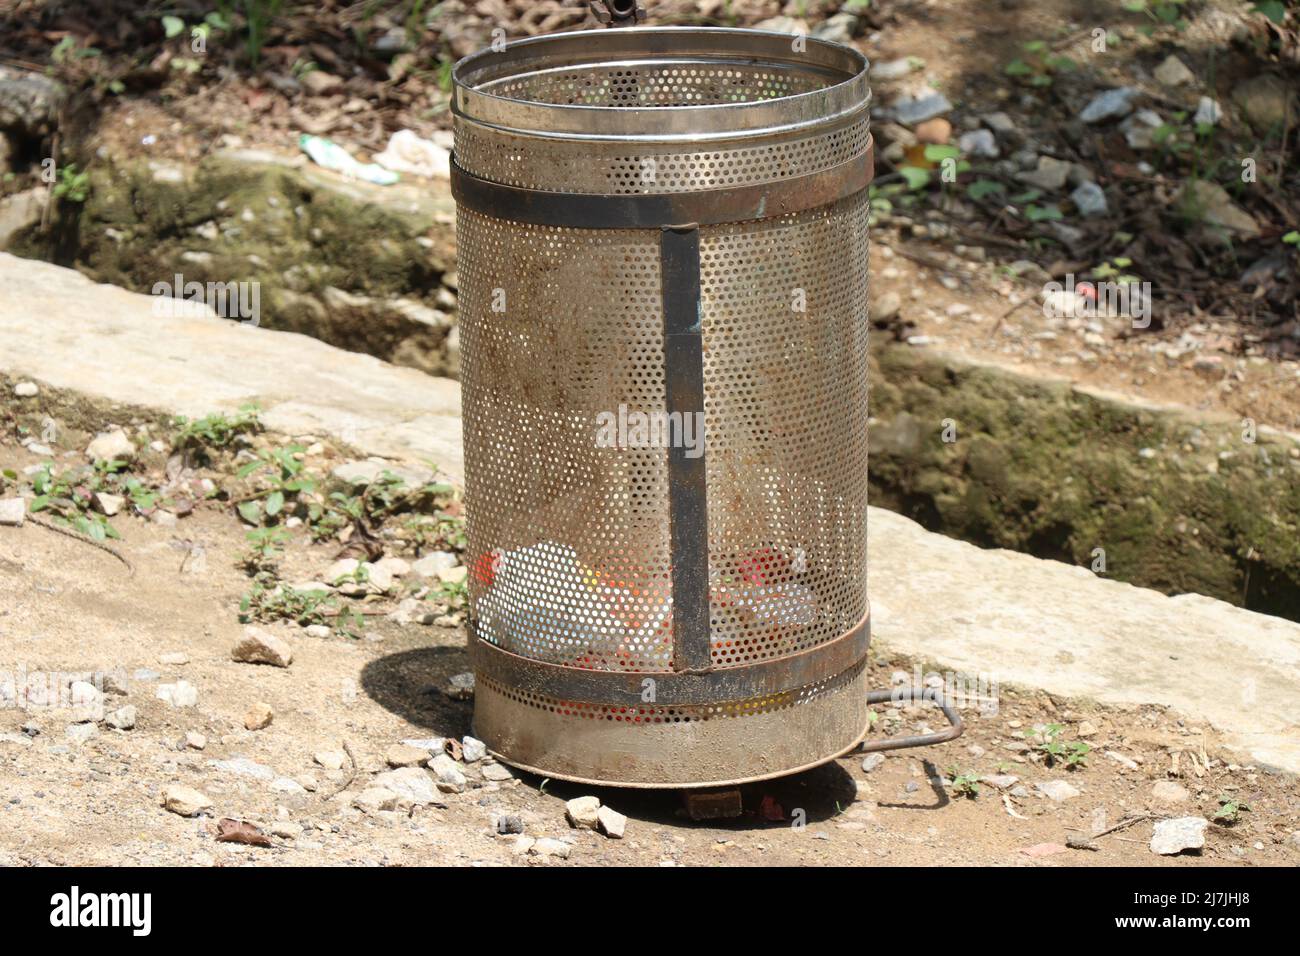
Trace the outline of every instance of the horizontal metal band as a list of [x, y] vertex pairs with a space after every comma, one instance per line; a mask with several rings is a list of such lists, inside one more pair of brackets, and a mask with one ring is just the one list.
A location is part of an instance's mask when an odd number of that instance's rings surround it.
[[[738, 667], [718, 668], [704, 673], [603, 671], [575, 668], [522, 657], [479, 638], [472, 627], [470, 644], [475, 672], [508, 688], [563, 700], [615, 706], [697, 706], [747, 700], [794, 690], [835, 677], [859, 663], [867, 653], [870, 636], [870, 609], [852, 629], [835, 639], [795, 654]], [[653, 680], [653, 700], [644, 699], [647, 679]]]
[[484, 215], [507, 221], [581, 229], [656, 229], [680, 223], [707, 225], [768, 219], [827, 205], [857, 193], [868, 186], [874, 174], [874, 142], [869, 136], [867, 148], [854, 158], [824, 170], [767, 183], [684, 192], [652, 194], [604, 194], [553, 192], [506, 185], [479, 178], [463, 169], [453, 158], [451, 165], [452, 190], [457, 203]]

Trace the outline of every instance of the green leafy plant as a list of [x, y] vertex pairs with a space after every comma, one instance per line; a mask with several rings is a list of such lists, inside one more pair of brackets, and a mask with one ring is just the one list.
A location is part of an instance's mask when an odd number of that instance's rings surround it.
[[82, 203], [88, 198], [90, 190], [90, 180], [88, 172], [78, 170], [76, 164], [70, 163], [59, 168], [58, 179], [53, 188], [54, 197], [65, 199], [71, 202]]
[[250, 62], [255, 66], [259, 65], [262, 50], [265, 45], [272, 23], [281, 11], [283, 0], [219, 0], [217, 15], [226, 24], [232, 24], [236, 10], [243, 15], [245, 26], [245, 46]]
[[355, 637], [361, 635], [363, 618], [348, 608], [338, 608], [338, 598], [323, 590], [299, 590], [276, 582], [273, 575], [264, 571], [255, 577], [251, 589], [241, 597], [239, 619], [241, 623], [289, 621], [303, 627], [318, 625], [331, 626], [336, 632]]
[[1089, 745], [1080, 741], [1066, 741], [1061, 738], [1064, 728], [1060, 723], [1051, 723], [1037, 729], [1038, 742], [1034, 749], [1045, 755], [1048, 765], [1053, 765], [1059, 762], [1064, 764], [1068, 770], [1086, 766], [1087, 756], [1091, 749]]
[[1055, 75], [1074, 70], [1077, 65], [1071, 58], [1052, 52], [1045, 40], [1036, 40], [1022, 44], [1023, 56], [1012, 60], [1004, 68], [1005, 74], [1034, 87], [1046, 87], [1052, 85]]
[[255, 529], [247, 532], [245, 536], [248, 543], [248, 550], [241, 556], [240, 565], [250, 573], [274, 572], [278, 566], [278, 560], [283, 554], [284, 547], [291, 535], [284, 528], [272, 527]]
[[1127, 271], [1133, 264], [1131, 258], [1119, 256], [1109, 259], [1092, 269], [1091, 273], [1093, 277], [1099, 280], [1113, 280], [1118, 284], [1141, 283], [1141, 277]]
[[239, 499], [235, 504], [240, 517], [249, 524], [260, 525], [264, 519], [276, 520], [284, 513], [287, 505], [296, 501], [299, 495], [314, 492], [316, 483], [305, 471], [304, 463], [297, 457], [305, 451], [304, 446], [294, 444], [286, 446], [259, 450], [254, 460], [243, 465], [236, 474], [241, 479], [256, 478], [261, 487]]
[[954, 794], [972, 799], [980, 793], [980, 786], [978, 778], [973, 772], [960, 773], [956, 766], [948, 768], [947, 772], [951, 781], [950, 786]]
[[228, 448], [239, 436], [255, 434], [262, 430], [259, 407], [252, 403], [243, 405], [232, 417], [217, 412], [192, 421], [180, 415], [173, 420], [175, 431], [172, 437], [172, 446], [179, 451], [197, 451], [207, 456], [216, 450]]
[[1250, 806], [1237, 798], [1226, 795], [1222, 795], [1218, 798], [1219, 808], [1212, 818], [1215, 822], [1229, 826], [1233, 825], [1240, 821], [1240, 814], [1251, 810]]
[[126, 462], [116, 461], [98, 463], [94, 468], [82, 466], [56, 472], [52, 464], [46, 463], [31, 477], [34, 495], [29, 505], [30, 513], [48, 512], [56, 523], [66, 526], [98, 541], [121, 536], [108, 521], [107, 517], [92, 510], [93, 497], [97, 493], [108, 490], [107, 478], [126, 467]]
[[[1183, 16], [1183, 8], [1188, 0], [1124, 0], [1122, 5], [1125, 10], [1136, 13], [1143, 13], [1157, 24], [1173, 26], [1180, 31], [1186, 29], [1188, 22]], [[1150, 34], [1153, 28], [1148, 25], [1142, 32]]]

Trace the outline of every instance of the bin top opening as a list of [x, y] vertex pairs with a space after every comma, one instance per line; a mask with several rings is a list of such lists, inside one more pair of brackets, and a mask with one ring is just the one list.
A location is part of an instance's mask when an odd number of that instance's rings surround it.
[[655, 27], [552, 34], [513, 42], [498, 50], [488, 49], [461, 60], [453, 70], [455, 113], [464, 120], [542, 136], [664, 140], [786, 132], [795, 127], [840, 121], [868, 107], [867, 58], [852, 48], [811, 37], [763, 31], [725, 28]]

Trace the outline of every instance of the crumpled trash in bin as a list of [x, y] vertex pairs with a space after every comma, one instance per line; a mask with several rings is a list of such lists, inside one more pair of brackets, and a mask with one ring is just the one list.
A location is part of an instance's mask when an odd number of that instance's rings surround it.
[[[659, 587], [610, 581], [581, 561], [573, 547], [550, 541], [508, 551], [486, 553], [471, 562], [471, 574], [487, 589], [476, 604], [480, 634], [493, 643], [504, 644], [506, 634], [527, 656], [570, 666], [607, 669], [611, 643], [615, 645], [614, 654], [641, 665], [652, 662], [671, 668], [672, 644], [672, 592], [666, 580]], [[816, 622], [817, 608], [815, 593], [801, 582], [775, 581], [776, 562], [763, 561], [767, 575], [745, 574], [738, 581], [723, 583], [716, 573], [709, 589], [714, 621], [737, 623], [737, 633], [795, 636], [797, 631]], [[734, 643], [721, 634], [713, 636], [713, 645], [724, 652]], [[771, 579], [771, 584], [751, 582]]]

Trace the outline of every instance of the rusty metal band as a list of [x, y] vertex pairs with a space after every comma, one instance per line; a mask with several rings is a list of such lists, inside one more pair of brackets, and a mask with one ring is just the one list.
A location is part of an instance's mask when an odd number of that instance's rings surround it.
[[[581, 669], [523, 657], [479, 638], [472, 624], [470, 645], [476, 673], [505, 687], [569, 702], [580, 702], [611, 706], [696, 706], [748, 700], [800, 689], [837, 676], [860, 663], [867, 653], [870, 636], [870, 611], [851, 629], [833, 640], [789, 656], [698, 674], [679, 672], [618, 672]], [[648, 686], [653, 686], [653, 701], [645, 697]]]
[[[667, 450], [667, 468], [673, 616], [673, 666], [675, 671], [701, 673], [712, 668], [710, 633], [709, 578], [706, 461], [702, 434], [698, 453], [692, 456], [684, 440], [671, 441]], [[695, 428], [704, 419], [704, 384], [701, 312], [700, 237], [697, 224], [663, 227], [660, 239], [660, 261], [664, 338], [665, 406], [670, 419], [681, 422], [678, 438], [684, 439], [689, 421]]]
[[762, 184], [673, 193], [647, 194], [607, 194], [554, 192], [500, 184], [473, 175], [451, 159], [451, 188], [457, 203], [486, 216], [514, 222], [582, 229], [657, 229], [677, 223], [708, 225], [775, 218], [833, 203], [856, 194], [868, 186], [874, 175], [874, 141], [869, 137], [866, 149], [854, 158], [821, 171]]

